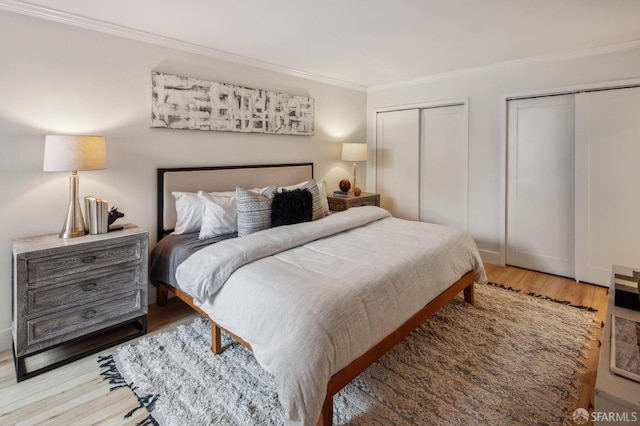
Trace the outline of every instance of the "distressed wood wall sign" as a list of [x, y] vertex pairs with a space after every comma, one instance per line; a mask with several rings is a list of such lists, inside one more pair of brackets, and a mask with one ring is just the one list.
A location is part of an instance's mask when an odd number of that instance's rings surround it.
[[295, 135], [314, 135], [314, 98], [305, 97], [239, 86], [156, 72], [152, 72], [152, 107], [151, 128], [189, 129]]

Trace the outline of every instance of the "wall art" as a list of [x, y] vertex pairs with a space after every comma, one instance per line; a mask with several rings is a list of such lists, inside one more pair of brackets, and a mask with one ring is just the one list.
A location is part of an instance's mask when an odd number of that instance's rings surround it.
[[314, 99], [312, 98], [259, 89], [254, 89], [225, 83], [211, 82], [193, 78], [152, 72], [152, 109], [151, 128], [192, 129], [200, 130], [246, 132], [293, 135], [314, 135]]

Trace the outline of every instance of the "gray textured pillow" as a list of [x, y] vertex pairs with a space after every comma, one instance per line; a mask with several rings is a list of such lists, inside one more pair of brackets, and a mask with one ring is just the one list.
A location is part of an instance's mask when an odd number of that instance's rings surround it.
[[238, 186], [236, 187], [238, 232], [238, 236], [245, 236], [271, 227], [271, 206], [274, 194], [278, 186], [274, 184], [266, 188], [253, 190], [248, 190]]

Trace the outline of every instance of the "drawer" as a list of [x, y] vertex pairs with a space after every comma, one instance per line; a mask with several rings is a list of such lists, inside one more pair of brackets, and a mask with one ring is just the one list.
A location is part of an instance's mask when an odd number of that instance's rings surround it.
[[342, 211], [347, 209], [347, 207], [346, 203], [329, 199], [328, 202], [330, 210], [331, 211]]
[[106, 247], [94, 247], [88, 250], [83, 250], [78, 245], [78, 250], [39, 258], [30, 259], [27, 266], [29, 283], [34, 283], [39, 281], [113, 265], [133, 261], [139, 261], [141, 258], [141, 248], [140, 239], [119, 245], [113, 245]]
[[93, 332], [146, 313], [146, 309], [141, 304], [141, 291], [138, 290], [101, 301], [80, 306], [61, 313], [39, 317], [27, 321], [27, 346], [53, 339], [52, 344], [63, 342]]
[[135, 266], [116, 271], [113, 267], [94, 275], [81, 274], [77, 277], [70, 276], [60, 284], [54, 281], [52, 285], [36, 287], [35, 289], [30, 288], [28, 292], [28, 301], [27, 314], [35, 314], [50, 311], [59, 311], [75, 305], [82, 304], [113, 295], [129, 292], [141, 288], [140, 267]]
[[356, 198], [350, 200], [350, 207], [369, 206], [375, 206], [376, 204], [376, 199], [372, 197], [369, 197], [361, 199]]

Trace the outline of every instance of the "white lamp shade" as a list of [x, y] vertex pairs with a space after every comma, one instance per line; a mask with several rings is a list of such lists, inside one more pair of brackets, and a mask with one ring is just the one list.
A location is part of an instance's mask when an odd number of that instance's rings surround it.
[[44, 161], [43, 170], [48, 172], [90, 170], [106, 169], [106, 155], [105, 138], [101, 136], [78, 136], [56, 135], [47, 135], [45, 141]]
[[355, 162], [367, 160], [367, 145], [363, 143], [342, 143], [342, 155], [341, 159], [344, 161], [351, 161]]

